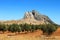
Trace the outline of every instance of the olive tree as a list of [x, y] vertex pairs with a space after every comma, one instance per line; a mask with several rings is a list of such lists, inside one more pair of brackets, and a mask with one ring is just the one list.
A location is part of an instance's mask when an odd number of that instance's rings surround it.
[[4, 33], [7, 29], [6, 25], [2, 24], [0, 24], [0, 31], [2, 31]]
[[45, 25], [41, 25], [41, 30], [43, 31], [43, 35], [45, 33], [48, 35], [52, 34], [55, 30], [56, 32], [57, 27], [51, 24], [47, 24]]
[[9, 26], [8, 31], [15, 32], [19, 31], [18, 30], [18, 24], [13, 24]]
[[46, 25], [40, 25], [41, 27], [42, 32], [43, 30], [43, 35], [45, 33], [47, 28]]
[[22, 30], [20, 26], [18, 26], [17, 29], [17, 30], [19, 34]]
[[55, 30], [56, 32], [57, 27], [56, 29], [56, 26], [50, 24], [48, 25], [47, 26], [46, 33], [49, 35], [53, 33]]

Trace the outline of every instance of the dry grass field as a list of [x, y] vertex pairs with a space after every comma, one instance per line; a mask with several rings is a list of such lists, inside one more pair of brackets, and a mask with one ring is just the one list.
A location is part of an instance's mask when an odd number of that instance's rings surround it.
[[21, 34], [9, 33], [0, 34], [0, 40], [60, 40], [60, 28], [58, 29], [56, 29], [58, 30], [51, 35], [53, 36], [48, 37], [41, 35], [43, 34], [42, 31], [38, 31], [38, 29], [36, 32], [24, 34], [20, 33]]

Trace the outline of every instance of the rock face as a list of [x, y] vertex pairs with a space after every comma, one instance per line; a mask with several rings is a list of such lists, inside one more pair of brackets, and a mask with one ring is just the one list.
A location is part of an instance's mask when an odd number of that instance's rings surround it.
[[32, 12], [26, 12], [24, 16], [24, 20], [26, 18], [30, 18], [31, 19], [32, 18], [33, 20], [34, 16], [33, 17]]
[[40, 14], [40, 13], [34, 10], [30, 11], [32, 12], [25, 12], [25, 14], [23, 18], [24, 19], [18, 20], [13, 20], [1, 22], [0, 23], [9, 24], [13, 24], [14, 23], [19, 24], [23, 24], [24, 23], [37, 25], [42, 24], [48, 24], [53, 23], [48, 16]]
[[48, 16], [40, 14], [40, 13], [34, 10], [31, 11], [33, 12], [26, 12], [24, 16], [24, 19], [28, 19], [32, 21], [34, 21], [30, 19], [35, 19], [33, 20], [37, 21], [37, 23], [42, 24], [40, 23], [45, 24], [53, 23]]

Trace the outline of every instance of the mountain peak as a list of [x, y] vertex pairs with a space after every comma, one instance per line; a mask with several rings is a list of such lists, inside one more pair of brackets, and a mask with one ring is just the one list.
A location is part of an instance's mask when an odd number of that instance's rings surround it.
[[0, 23], [7, 24], [14, 24], [12, 23], [19, 24], [23, 24], [24, 23], [37, 25], [42, 24], [48, 24], [52, 23], [53, 24], [54, 23], [48, 16], [40, 14], [40, 13], [35, 10], [33, 10], [31, 11], [25, 12], [23, 19], [19, 20], [13, 20], [1, 22]]
[[25, 12], [24, 19], [27, 18], [34, 18], [32, 14], [32, 12]]
[[46, 24], [53, 23], [51, 19], [50, 21], [50, 18], [48, 16], [40, 14], [40, 13], [35, 10], [31, 10], [33, 11], [28, 12], [30, 11], [26, 12], [25, 11], [24, 19], [29, 19], [29, 20], [33, 19], [37, 21], [42, 22], [45, 24], [46, 22]]

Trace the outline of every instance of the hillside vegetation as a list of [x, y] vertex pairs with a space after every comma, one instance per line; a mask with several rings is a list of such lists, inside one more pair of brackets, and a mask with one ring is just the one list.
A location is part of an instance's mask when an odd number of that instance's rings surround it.
[[53, 32], [57, 30], [58, 27], [56, 25], [50, 24], [37, 25], [32, 25], [28, 24], [24, 23], [26, 24], [14, 24], [8, 25], [0, 24], [0, 31], [4, 32], [3, 33], [7, 31], [9, 32], [16, 33], [17, 32], [18, 33], [23, 32], [28, 33], [29, 32], [33, 32], [37, 30], [42, 30], [44, 34], [49, 35], [53, 33]]

